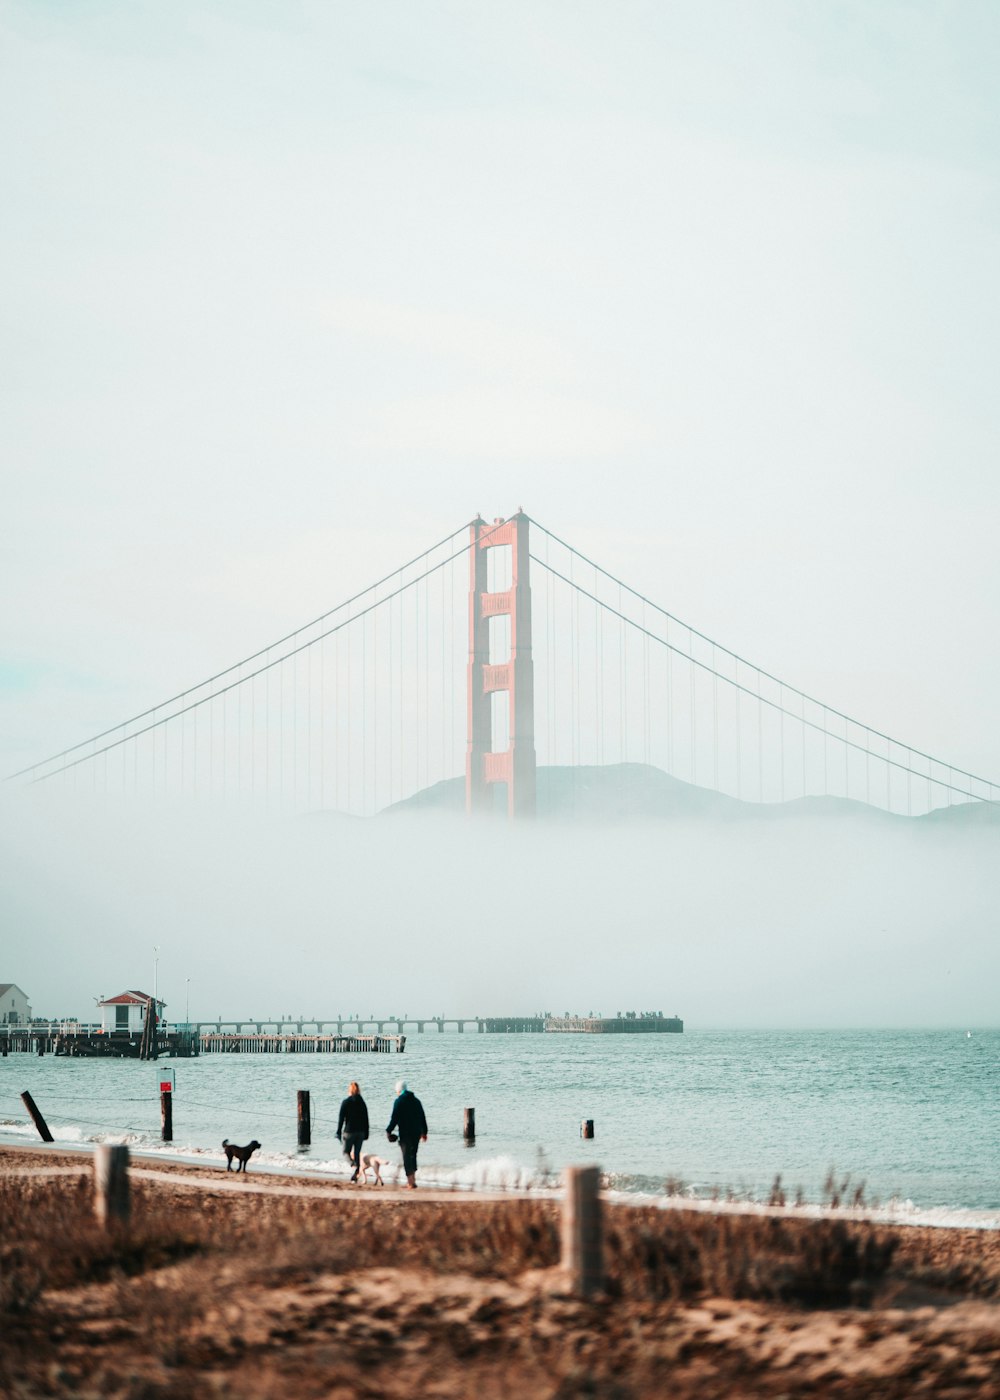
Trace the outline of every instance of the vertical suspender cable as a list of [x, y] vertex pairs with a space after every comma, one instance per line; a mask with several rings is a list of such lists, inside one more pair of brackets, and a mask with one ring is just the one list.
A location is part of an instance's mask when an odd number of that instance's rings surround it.
[[713, 717], [713, 784], [715, 791], [719, 791], [719, 723], [718, 700], [718, 679], [716, 653], [716, 647], [713, 642], [712, 649]]
[[[603, 762], [603, 710], [601, 692], [601, 678], [602, 654], [601, 634], [603, 629], [603, 611], [598, 603], [594, 603], [594, 702], [595, 706], [594, 717], [594, 745], [596, 762], [599, 767]], [[593, 588], [595, 599], [598, 595], [598, 576], [595, 569]]]
[[783, 686], [779, 683], [779, 704], [780, 748], [780, 799], [783, 804], [785, 800], [785, 722]]
[[626, 629], [624, 623], [621, 619], [622, 611], [622, 589], [620, 583], [618, 588], [619, 638], [619, 763], [627, 762], [627, 724], [625, 714], [625, 703]]
[[394, 615], [395, 599], [390, 598], [388, 606], [388, 735], [389, 803], [393, 804], [402, 793], [397, 794], [394, 779], [394, 735], [395, 731], [394, 718], [395, 684], [394, 668], [395, 664], [394, 635]]
[[691, 779], [692, 785], [697, 785], [697, 748], [696, 705], [697, 701], [696, 688], [696, 669], [693, 662], [693, 633], [689, 627], [688, 632], [689, 678], [690, 691], [689, 704], [689, 710], [691, 757]]
[[238, 673], [237, 687], [236, 691], [237, 695], [237, 796], [239, 799], [242, 795], [242, 740], [243, 728], [242, 724], [243, 702], [242, 669]]
[[849, 757], [850, 753], [849, 744], [849, 732], [847, 719], [845, 717], [844, 726], [844, 756], [845, 778], [845, 798], [849, 798]]
[[326, 765], [325, 742], [325, 682], [326, 660], [326, 642], [324, 638], [319, 642], [320, 680], [320, 695], [319, 714], [320, 734], [319, 801], [320, 811], [325, 810], [325, 769]]
[[644, 761], [647, 766], [650, 761], [650, 664], [649, 637], [646, 625], [646, 605], [643, 599], [641, 611], [643, 655], [643, 742]]
[[758, 668], [757, 675], [758, 720], [758, 786], [759, 802], [764, 803], [763, 772], [763, 706], [761, 694], [761, 673]]
[[312, 805], [313, 779], [312, 693], [313, 689], [312, 668], [313, 648], [311, 644], [306, 650], [306, 763], [305, 767], [306, 787], [306, 797], [305, 806], [308, 811]]
[[441, 781], [450, 776], [450, 764], [446, 758], [447, 738], [446, 722], [447, 716], [446, 683], [447, 670], [446, 665], [445, 632], [446, 600], [446, 571], [443, 566], [439, 571], [441, 590], [441, 599], [439, 616], [440, 636], [441, 708], [441, 754], [440, 775]]
[[400, 796], [405, 795], [406, 777], [406, 755], [405, 732], [407, 679], [405, 664], [405, 650], [406, 630], [404, 614], [405, 600], [405, 593], [401, 593], [399, 599], [399, 758], [400, 780]]
[[[628, 653], [629, 627], [627, 622], [623, 621], [621, 625], [622, 639], [622, 715], [624, 759], [625, 764], [630, 761], [629, 736], [629, 712], [630, 708], [629, 693], [629, 658]], [[619, 610], [621, 611], [621, 592], [619, 588]]]
[[670, 633], [670, 618], [666, 622], [666, 638], [668, 645], [666, 651], [666, 716], [667, 738], [667, 770], [670, 775], [674, 775], [673, 672], [673, 648], [669, 645]]
[[907, 791], [907, 815], [912, 817], [912, 753], [908, 748], [907, 755], [906, 787]]
[[[603, 692], [604, 684], [604, 609], [596, 604], [595, 609], [595, 624], [596, 628], [595, 645], [595, 693], [596, 715], [595, 720], [597, 745], [598, 765], [604, 765], [605, 743], [605, 709]], [[594, 593], [598, 597], [599, 579], [595, 568]]]
[[738, 799], [742, 800], [742, 737], [741, 704], [742, 693], [739, 684], [739, 660], [734, 657], [734, 676], [736, 711], [736, 795]]
[[228, 795], [227, 772], [227, 740], [228, 736], [227, 715], [227, 695], [224, 690], [222, 697], [222, 724], [223, 728], [222, 747], [222, 784], [224, 797]]

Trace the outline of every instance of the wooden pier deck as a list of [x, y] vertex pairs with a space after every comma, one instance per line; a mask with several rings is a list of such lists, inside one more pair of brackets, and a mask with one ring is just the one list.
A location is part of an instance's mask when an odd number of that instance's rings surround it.
[[331, 1034], [261, 1033], [237, 1034], [210, 1032], [200, 1035], [200, 1051], [204, 1054], [322, 1053], [335, 1054], [378, 1053], [404, 1053], [406, 1041], [406, 1035], [347, 1035]]
[[[141, 1058], [142, 1033], [113, 1032], [105, 1033], [95, 1027], [69, 1031], [54, 1025], [5, 1029], [0, 1035], [0, 1058], [12, 1053], [80, 1058]], [[197, 1038], [193, 1033], [175, 1030], [158, 1032], [155, 1058], [193, 1057], [199, 1054]]]

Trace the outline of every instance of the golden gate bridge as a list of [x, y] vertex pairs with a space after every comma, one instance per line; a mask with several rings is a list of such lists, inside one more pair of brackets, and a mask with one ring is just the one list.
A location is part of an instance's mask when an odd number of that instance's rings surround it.
[[437, 792], [443, 805], [463, 803], [468, 812], [505, 811], [518, 821], [545, 809], [551, 775], [643, 765], [681, 783], [760, 805], [811, 797], [838, 797], [908, 816], [959, 803], [993, 804], [1000, 785], [881, 731], [775, 675], [675, 616], [522, 511], [506, 519], [469, 521], [355, 595], [253, 653], [147, 709], [9, 776], [74, 791], [230, 799], [293, 811], [331, 810], [363, 817]]

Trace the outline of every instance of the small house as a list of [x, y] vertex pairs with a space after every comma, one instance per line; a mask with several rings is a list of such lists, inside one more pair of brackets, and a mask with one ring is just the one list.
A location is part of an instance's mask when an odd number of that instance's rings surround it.
[[32, 1017], [31, 1009], [26, 995], [16, 984], [0, 983], [0, 1025], [11, 1026], [30, 1025]]
[[[132, 990], [98, 1002], [102, 1031], [107, 1034], [118, 1032], [130, 1034], [141, 1033], [144, 1027], [148, 1008], [153, 1002], [153, 996], [140, 991]], [[158, 998], [156, 1004], [158, 1017], [162, 1021], [164, 1002]]]

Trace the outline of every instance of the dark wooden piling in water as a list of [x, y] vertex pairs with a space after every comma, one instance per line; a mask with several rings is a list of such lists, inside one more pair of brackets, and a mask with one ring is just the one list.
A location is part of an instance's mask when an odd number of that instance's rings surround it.
[[54, 1139], [43, 1116], [37, 1107], [30, 1092], [24, 1091], [20, 1096], [43, 1142], [52, 1142]]
[[94, 1165], [95, 1183], [95, 1212], [97, 1219], [102, 1225], [127, 1224], [130, 1213], [130, 1187], [128, 1174], [129, 1152], [128, 1147], [106, 1144], [101, 1144], [96, 1148]]
[[161, 1139], [165, 1142], [171, 1142], [173, 1137], [172, 1116], [172, 1104], [173, 1094], [169, 1091], [161, 1091], [160, 1095], [161, 1117]]
[[564, 1172], [565, 1194], [562, 1219], [562, 1266], [567, 1275], [570, 1288], [578, 1296], [585, 1297], [601, 1290], [604, 1284], [603, 1233], [599, 1190], [600, 1172], [597, 1166], [568, 1167]]
[[311, 1114], [310, 1091], [306, 1090], [297, 1091], [298, 1146], [309, 1146], [311, 1142]]
[[475, 1111], [475, 1107], [466, 1107], [464, 1111], [463, 1138], [466, 1143], [474, 1143], [476, 1138]]
[[594, 1120], [584, 1118], [581, 1122], [581, 1137], [585, 1139], [594, 1139]]

